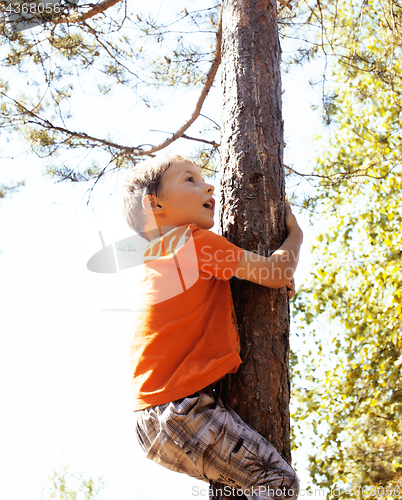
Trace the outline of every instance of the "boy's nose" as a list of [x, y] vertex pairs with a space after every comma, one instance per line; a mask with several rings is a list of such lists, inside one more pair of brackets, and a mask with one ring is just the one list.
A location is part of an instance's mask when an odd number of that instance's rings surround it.
[[205, 192], [206, 191], [208, 193], [213, 194], [214, 190], [214, 186], [210, 184], [206, 184]]

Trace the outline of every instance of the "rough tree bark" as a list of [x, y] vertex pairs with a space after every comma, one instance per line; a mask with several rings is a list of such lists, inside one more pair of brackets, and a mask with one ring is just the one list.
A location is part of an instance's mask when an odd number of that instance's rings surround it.
[[[276, 0], [223, 0], [222, 75], [221, 186], [221, 234], [240, 247], [268, 256], [281, 245], [285, 238], [284, 213], [285, 191], [283, 160], [283, 127], [281, 104], [280, 48], [277, 25]], [[236, 374], [226, 377], [219, 388], [223, 400], [230, 406], [250, 425], [265, 437], [290, 461], [289, 372], [289, 312], [288, 299], [284, 289], [273, 290], [244, 281], [232, 279], [232, 291], [239, 329], [243, 363]]]

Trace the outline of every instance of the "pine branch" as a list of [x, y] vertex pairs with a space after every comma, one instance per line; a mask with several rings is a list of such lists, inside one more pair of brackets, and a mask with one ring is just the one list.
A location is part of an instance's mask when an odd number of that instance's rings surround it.
[[105, 0], [94, 5], [83, 12], [79, 13], [78, 12], [55, 19], [55, 24], [66, 23], [79, 23], [93, 17], [98, 14], [102, 13], [122, 0]]
[[290, 10], [292, 11], [292, 7], [289, 2], [288, 2], [285, 0], [278, 0], [278, 2], [282, 5], [286, 7]]
[[[220, 64], [221, 58], [222, 20], [220, 16], [216, 38], [216, 47], [215, 56], [213, 60], [194, 110], [190, 118], [174, 133], [167, 139], [160, 144], [144, 149], [141, 147], [131, 147], [118, 144], [109, 140], [95, 137], [82, 132], [75, 131], [55, 125], [49, 120], [40, 116], [39, 114], [27, 108], [21, 103], [2, 92], [0, 94], [10, 100], [26, 114], [30, 119], [24, 120], [24, 124], [29, 124], [36, 125], [44, 129], [54, 131], [70, 137], [80, 139], [88, 143], [92, 143], [91, 148], [96, 144], [112, 149], [117, 150], [124, 156], [149, 156], [156, 152], [165, 148], [184, 135], [186, 131], [195, 121], [200, 115], [201, 110], [205, 100], [213, 83]], [[105, 9], [118, 1], [115, 0], [106, 0], [97, 6]], [[95, 6], [91, 11], [94, 15]], [[190, 139], [187, 135], [185, 138]], [[101, 12], [101, 9], [96, 12]], [[85, 15], [90, 13], [88, 11]]]

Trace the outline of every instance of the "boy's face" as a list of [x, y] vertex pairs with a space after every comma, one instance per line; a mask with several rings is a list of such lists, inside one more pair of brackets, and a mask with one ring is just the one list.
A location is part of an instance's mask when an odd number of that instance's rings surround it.
[[212, 197], [214, 189], [212, 185], [205, 182], [200, 169], [197, 165], [189, 162], [176, 162], [168, 168], [162, 178], [161, 191], [157, 198], [157, 203], [161, 208], [157, 221], [166, 226], [180, 226], [186, 224], [194, 223], [205, 229], [209, 229], [213, 227], [214, 223], [214, 215], [215, 201]]

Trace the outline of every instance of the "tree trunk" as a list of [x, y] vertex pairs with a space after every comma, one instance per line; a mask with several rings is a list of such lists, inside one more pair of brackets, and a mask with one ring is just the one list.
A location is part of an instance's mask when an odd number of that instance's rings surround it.
[[[223, 0], [222, 73], [221, 188], [221, 234], [240, 247], [267, 256], [280, 246], [285, 238], [284, 212], [285, 190], [283, 159], [283, 125], [281, 107], [280, 48], [277, 25], [276, 0]], [[270, 289], [233, 278], [232, 290], [241, 343], [241, 355], [243, 362], [236, 374], [226, 377], [219, 387], [223, 401], [234, 409], [247, 423], [270, 441], [282, 455], [290, 461], [289, 385], [289, 313], [288, 300], [285, 290]], [[217, 500], [219, 495], [211, 495]]]

